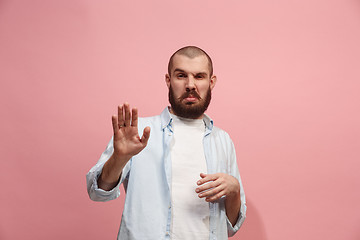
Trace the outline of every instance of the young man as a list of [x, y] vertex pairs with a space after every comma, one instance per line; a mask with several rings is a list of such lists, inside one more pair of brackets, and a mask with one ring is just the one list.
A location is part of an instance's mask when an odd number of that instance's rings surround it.
[[118, 238], [135, 240], [152, 239], [156, 240], [163, 239], [227, 239], [235, 234], [245, 219], [246, 208], [245, 197], [237, 165], [234, 146], [228, 134], [213, 125], [213, 121], [204, 113], [210, 103], [212, 90], [216, 83], [216, 77], [213, 73], [212, 61], [208, 54], [198, 47], [190, 46], [178, 50], [170, 57], [168, 72], [165, 76], [166, 83], [169, 89], [169, 100], [171, 107], [166, 107], [160, 115], [152, 117], [138, 119], [138, 112], [136, 108], [131, 109], [128, 103], [119, 106], [117, 115], [112, 116], [114, 135], [98, 162], [87, 174], [87, 188], [90, 198], [95, 201], [108, 201], [116, 198], [120, 195], [119, 186], [123, 182], [126, 193], [125, 203]]

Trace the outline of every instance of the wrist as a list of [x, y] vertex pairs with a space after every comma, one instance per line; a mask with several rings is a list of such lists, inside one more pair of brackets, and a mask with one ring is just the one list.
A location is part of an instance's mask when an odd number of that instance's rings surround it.
[[240, 197], [240, 186], [239, 182], [235, 177], [231, 176], [232, 180], [232, 185], [233, 187], [231, 188], [232, 190], [229, 195], [232, 197]]
[[114, 150], [113, 154], [112, 155], [109, 160], [113, 161], [113, 164], [117, 165], [121, 165], [119, 166], [124, 167], [129, 160], [130, 160], [132, 156], [131, 155], [127, 155], [121, 154]]
[[240, 190], [236, 190], [236, 191], [231, 192], [227, 195], [226, 196], [227, 198], [234, 199], [240, 198]]
[[115, 186], [119, 180], [122, 172], [122, 170], [130, 158], [124, 157], [125, 156], [120, 156], [114, 153], [113, 153], [111, 157], [109, 159], [104, 165], [101, 175], [99, 177], [98, 181], [99, 187], [101, 184], [101, 188], [105, 188], [108, 189], [110, 185], [111, 186]]

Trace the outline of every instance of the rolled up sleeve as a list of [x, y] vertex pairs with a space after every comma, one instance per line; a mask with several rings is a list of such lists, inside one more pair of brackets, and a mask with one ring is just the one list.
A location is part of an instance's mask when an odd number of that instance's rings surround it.
[[239, 215], [238, 219], [235, 225], [233, 227], [229, 219], [226, 216], [227, 222], [228, 236], [231, 237], [239, 230], [244, 221], [246, 217], [246, 209], [245, 196], [241, 197], [241, 203]]
[[246, 217], [246, 208], [247, 210], [246, 203], [245, 194], [237, 164], [236, 157], [235, 148], [231, 140], [231, 151], [229, 168], [228, 170], [232, 176], [233, 176], [239, 181], [240, 187], [240, 198], [241, 202], [238, 220], [237, 221], [235, 225], [233, 227], [227, 216], [227, 222], [228, 236], [230, 237], [234, 235], [240, 228], [244, 221]]
[[106, 191], [98, 187], [97, 181], [107, 160], [110, 158], [113, 153], [113, 138], [112, 138], [105, 149], [96, 165], [92, 167], [86, 176], [87, 187], [87, 191], [89, 196], [91, 200], [96, 201], [103, 201], [101, 202], [109, 201], [115, 199], [120, 196], [120, 192], [119, 187], [122, 182], [126, 179], [129, 169], [129, 162], [124, 168], [119, 182], [112, 190]]

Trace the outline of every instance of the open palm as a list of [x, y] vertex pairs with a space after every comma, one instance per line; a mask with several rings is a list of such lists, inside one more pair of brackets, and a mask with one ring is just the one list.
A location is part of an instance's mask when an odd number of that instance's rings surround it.
[[130, 107], [128, 103], [123, 104], [118, 107], [118, 115], [112, 115], [112, 122], [114, 134], [114, 154], [120, 157], [129, 159], [133, 156], [137, 154], [145, 148], [150, 135], [150, 127], [146, 127], [141, 138], [138, 133], [138, 112], [136, 108], [133, 108], [130, 112]]

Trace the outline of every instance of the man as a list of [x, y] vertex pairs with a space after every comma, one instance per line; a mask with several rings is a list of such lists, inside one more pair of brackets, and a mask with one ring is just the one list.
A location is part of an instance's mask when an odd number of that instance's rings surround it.
[[95, 201], [108, 201], [116, 198], [120, 195], [119, 186], [123, 182], [126, 193], [125, 202], [118, 239], [152, 239], [156, 240], [163, 239], [226, 239], [236, 233], [245, 219], [246, 208], [245, 197], [237, 166], [234, 146], [227, 133], [213, 125], [213, 121], [204, 113], [210, 103], [212, 90], [216, 83], [216, 77], [213, 73], [212, 61], [208, 54], [198, 47], [188, 46], [176, 51], [170, 59], [165, 80], [169, 90], [169, 100], [171, 107], [167, 107], [159, 116], [138, 119], [138, 112], [136, 108], [131, 109], [128, 103], [119, 106], [117, 115], [112, 116], [114, 135], [98, 162], [87, 174], [87, 188], [90, 198]]

